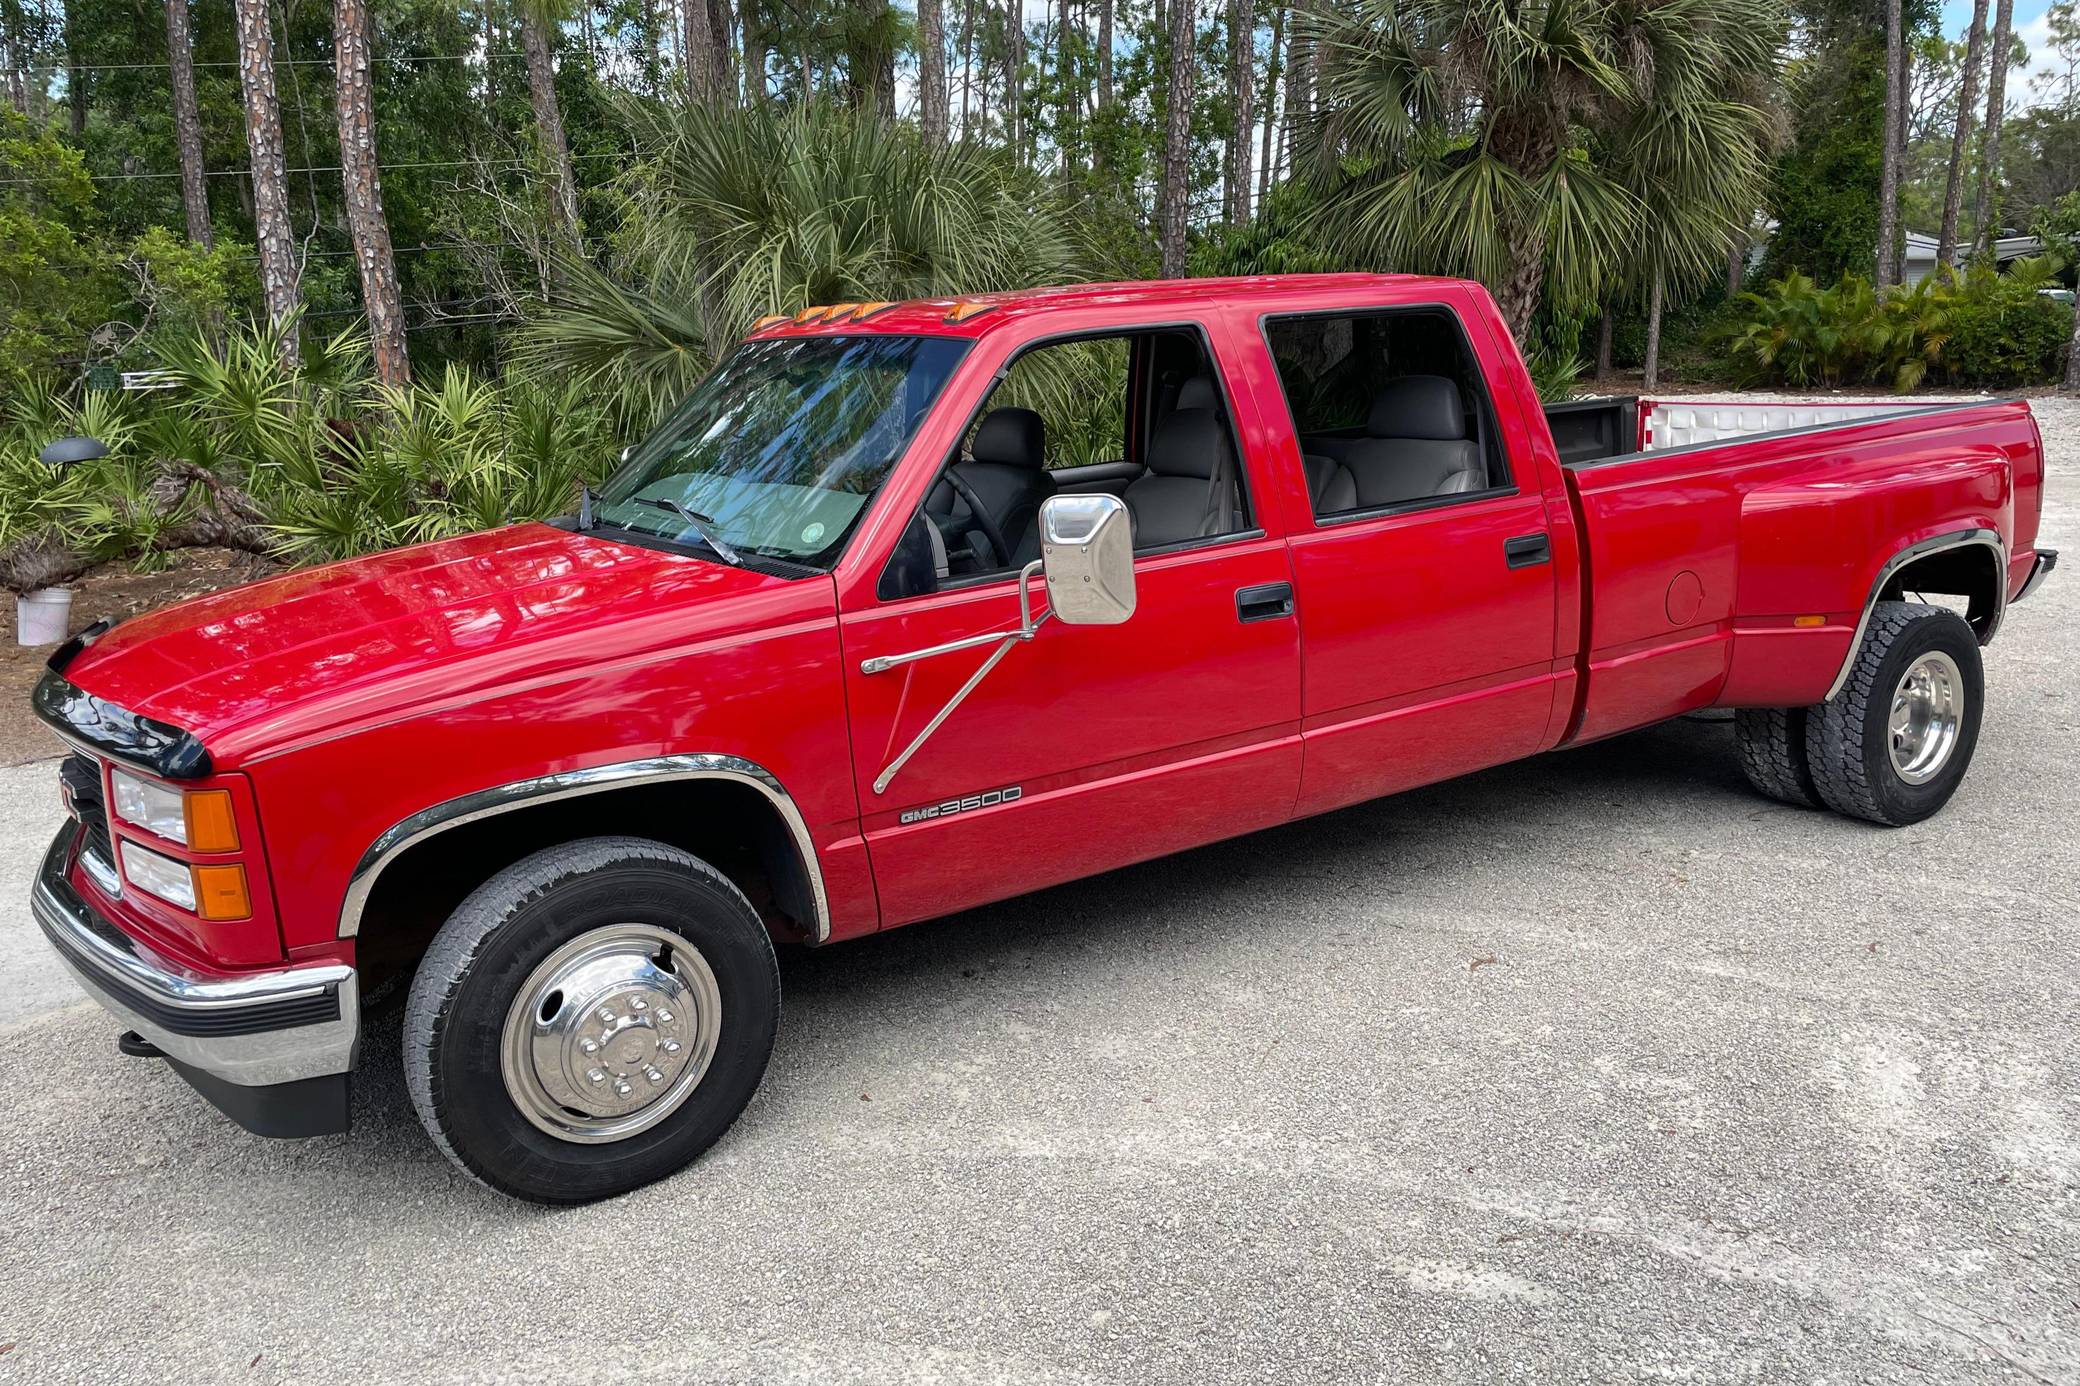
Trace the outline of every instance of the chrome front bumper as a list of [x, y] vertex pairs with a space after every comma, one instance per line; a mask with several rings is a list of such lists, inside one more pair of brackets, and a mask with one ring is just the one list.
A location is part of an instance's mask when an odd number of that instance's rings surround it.
[[78, 825], [68, 822], [43, 860], [32, 894], [32, 912], [60, 959], [98, 1003], [161, 1052], [194, 1086], [240, 1123], [265, 1135], [303, 1135], [344, 1128], [346, 1076], [354, 1066], [359, 1036], [359, 1002], [356, 969], [339, 964], [287, 968], [226, 979], [198, 974], [158, 955], [102, 918], [66, 879]]

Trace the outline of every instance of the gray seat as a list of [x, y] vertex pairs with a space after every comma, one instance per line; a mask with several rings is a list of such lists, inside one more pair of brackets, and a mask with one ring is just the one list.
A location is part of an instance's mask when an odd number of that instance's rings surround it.
[[1444, 376], [1412, 375], [1392, 381], [1374, 398], [1363, 439], [1347, 440], [1338, 451], [1352, 479], [1354, 495], [1346, 506], [1326, 505], [1317, 497], [1317, 510], [1373, 508], [1413, 500], [1484, 490], [1488, 483], [1482, 448], [1468, 436], [1466, 410], [1458, 385]]
[[1303, 458], [1313, 511], [1317, 516], [1333, 514], [1358, 508], [1356, 481], [1349, 468], [1336, 458], [1310, 453]]
[[[1002, 407], [991, 410], [980, 422], [970, 446], [971, 460], [956, 463], [952, 468], [972, 489], [1013, 551], [999, 559], [1014, 567], [1037, 555], [1039, 543], [1036, 520], [1040, 506], [1054, 489], [1044, 469], [1045, 431], [1041, 417], [1031, 409]], [[979, 530], [964, 499], [943, 479], [934, 490], [926, 508], [949, 517], [957, 529]]]
[[1218, 523], [1223, 505], [1215, 477], [1233, 475], [1227, 429], [1209, 408], [1175, 408], [1161, 420], [1149, 444], [1146, 474], [1128, 486], [1123, 495], [1132, 515], [1136, 548], [1158, 547], [1221, 532]]

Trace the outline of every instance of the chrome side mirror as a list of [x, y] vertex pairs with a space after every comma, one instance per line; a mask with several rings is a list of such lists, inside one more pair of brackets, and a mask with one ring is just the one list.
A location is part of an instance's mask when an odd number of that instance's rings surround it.
[[1131, 515], [1124, 501], [1107, 493], [1054, 496], [1043, 503], [1040, 511], [1042, 567], [1052, 613], [1066, 624], [1112, 625], [1122, 623], [1134, 614], [1136, 602]]

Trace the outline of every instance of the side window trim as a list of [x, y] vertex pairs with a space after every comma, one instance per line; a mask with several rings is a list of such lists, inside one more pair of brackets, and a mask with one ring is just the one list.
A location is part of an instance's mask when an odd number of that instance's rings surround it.
[[1387, 515], [1433, 509], [1522, 494], [1522, 485], [1501, 442], [1500, 423], [1491, 389], [1483, 373], [1464, 317], [1454, 304], [1440, 300], [1430, 302], [1323, 309], [1259, 314], [1256, 327], [1279, 388], [1297, 458], [1304, 472], [1307, 454], [1296, 412], [1270, 334], [1274, 323], [1314, 320], [1441, 316], [1451, 325], [1464, 363], [1470, 363], [1483, 455], [1490, 468], [1500, 467], [1504, 483], [1476, 491], [1410, 499], [1385, 505], [1324, 513], [1311, 511], [1315, 529]]

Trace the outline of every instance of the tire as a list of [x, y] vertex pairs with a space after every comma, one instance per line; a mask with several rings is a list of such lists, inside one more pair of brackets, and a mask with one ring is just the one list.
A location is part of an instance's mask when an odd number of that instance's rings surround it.
[[[1840, 814], [1888, 826], [1904, 826], [1932, 816], [1953, 796], [1969, 765], [1979, 732], [1983, 702], [1983, 675], [1978, 643], [1969, 625], [1953, 611], [1917, 603], [1886, 601], [1877, 604], [1843, 690], [1831, 701], [1808, 710], [1805, 753], [1819, 798]], [[1928, 737], [1894, 737], [1893, 721], [1903, 707], [1910, 720], [1923, 695], [1903, 683], [1910, 672], [1927, 671], [1947, 691], [1927, 695], [1931, 704], [1949, 706], [1947, 735], [1933, 731], [1946, 719], [1934, 717]]]
[[1763, 795], [1787, 804], [1810, 808], [1822, 807], [1808, 764], [1806, 740], [1808, 709], [1800, 708], [1739, 709], [1734, 717], [1735, 737], [1742, 770], [1753, 787]]
[[777, 961], [762, 922], [742, 893], [713, 867], [682, 851], [646, 839], [615, 837], [584, 840], [545, 850], [500, 872], [471, 894], [440, 929], [417, 969], [406, 1005], [402, 1058], [411, 1102], [435, 1145], [470, 1177], [498, 1192], [541, 1203], [569, 1204], [616, 1196], [672, 1174], [702, 1154], [735, 1121], [762, 1079], [775, 1038], [780, 1005]]

